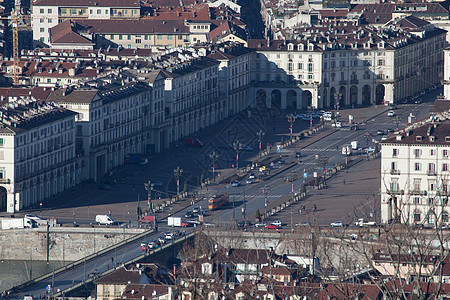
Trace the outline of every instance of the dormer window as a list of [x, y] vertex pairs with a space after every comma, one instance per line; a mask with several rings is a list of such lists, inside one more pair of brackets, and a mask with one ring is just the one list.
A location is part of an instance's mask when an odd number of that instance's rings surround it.
[[450, 136], [446, 136], [445, 138], [445, 142], [450, 142]]
[[435, 136], [429, 136], [429, 140], [430, 142], [434, 142], [435, 140]]
[[422, 136], [416, 136], [416, 141], [422, 141]]

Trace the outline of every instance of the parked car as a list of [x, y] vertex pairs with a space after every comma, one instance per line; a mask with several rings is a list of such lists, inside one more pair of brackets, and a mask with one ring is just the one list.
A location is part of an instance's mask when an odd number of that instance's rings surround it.
[[238, 181], [233, 181], [232, 186], [233, 187], [239, 187], [240, 186], [240, 182]]
[[275, 220], [277, 221], [271, 222], [271, 224], [279, 227], [280, 226], [282, 226], [282, 222], [279, 220]]
[[333, 127], [340, 128], [342, 127], [342, 122], [335, 122], [334, 124], [333, 122], [331, 126]]
[[340, 221], [337, 221], [333, 222], [330, 224], [332, 228], [333, 227], [343, 227], [343, 223]]

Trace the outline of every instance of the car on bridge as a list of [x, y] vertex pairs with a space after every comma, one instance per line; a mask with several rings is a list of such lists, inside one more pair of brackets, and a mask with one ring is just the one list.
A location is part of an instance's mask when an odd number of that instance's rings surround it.
[[332, 227], [343, 227], [343, 223], [340, 221], [336, 221], [334, 222], [333, 222], [329, 225]]
[[270, 223], [272, 225], [278, 226], [278, 227], [282, 226], [282, 221], [278, 220], [275, 221]]
[[265, 228], [268, 229], [279, 229], [279, 226], [272, 224], [266, 224]]

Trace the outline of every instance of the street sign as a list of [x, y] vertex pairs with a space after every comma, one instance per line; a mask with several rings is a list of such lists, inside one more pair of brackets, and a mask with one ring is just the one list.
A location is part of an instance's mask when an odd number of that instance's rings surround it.
[[281, 145], [277, 145], [277, 152], [281, 152]]

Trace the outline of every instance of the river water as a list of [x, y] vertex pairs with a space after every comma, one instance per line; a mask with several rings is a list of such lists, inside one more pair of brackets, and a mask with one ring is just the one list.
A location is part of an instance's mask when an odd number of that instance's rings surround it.
[[[21, 284], [29, 280], [31, 272], [32, 278], [34, 278], [50, 272], [63, 266], [63, 261], [50, 261], [47, 265], [47, 261], [32, 261], [30, 265], [30, 260], [2, 260], [0, 263], [0, 293], [13, 287]], [[65, 264], [70, 263], [66, 261]]]

